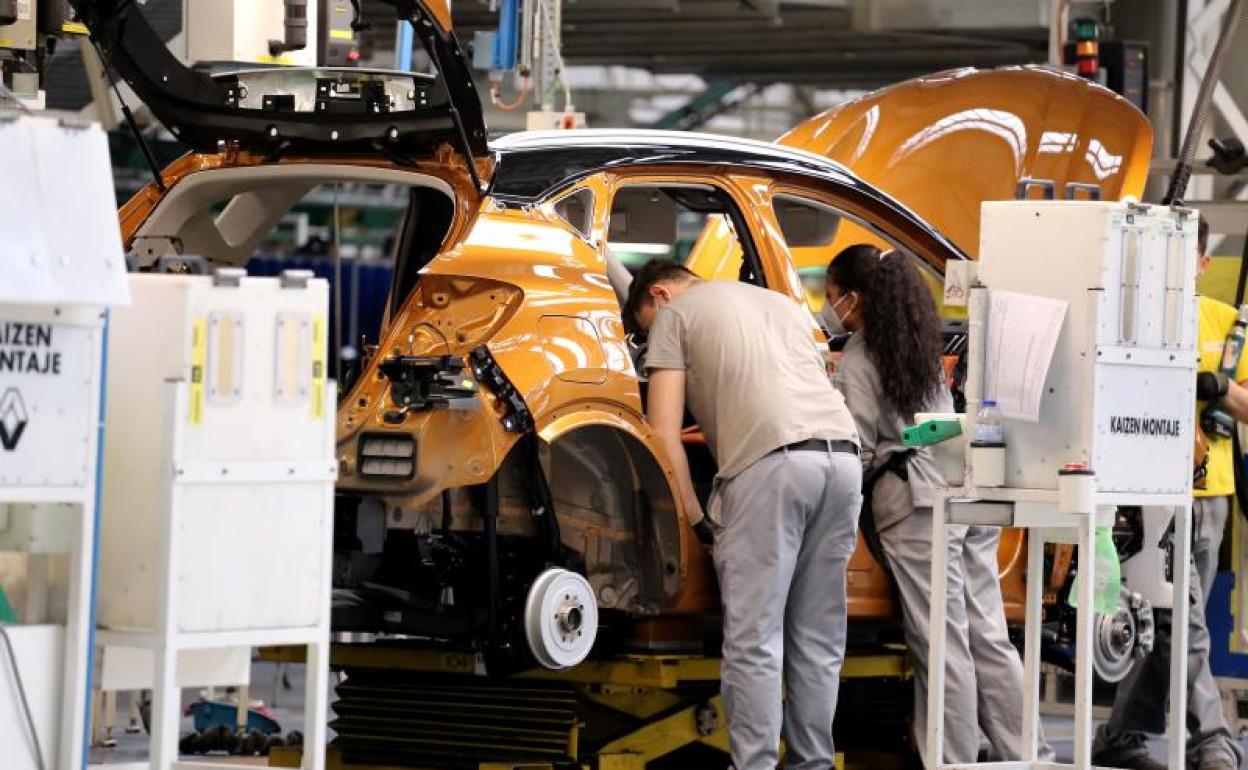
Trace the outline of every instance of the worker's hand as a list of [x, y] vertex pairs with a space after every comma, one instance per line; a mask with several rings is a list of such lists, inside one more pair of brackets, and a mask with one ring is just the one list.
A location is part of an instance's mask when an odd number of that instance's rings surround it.
[[714, 543], [714, 531], [705, 515], [692, 526], [694, 532], [702, 544], [708, 547], [713, 547]]
[[1220, 372], [1202, 372], [1197, 375], [1196, 395], [1200, 401], [1218, 401], [1227, 395], [1230, 385], [1229, 378]]

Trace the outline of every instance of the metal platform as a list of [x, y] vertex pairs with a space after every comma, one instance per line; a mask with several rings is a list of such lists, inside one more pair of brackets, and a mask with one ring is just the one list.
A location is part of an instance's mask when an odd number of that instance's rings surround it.
[[[332, 727], [338, 736], [328, 750], [327, 767], [333, 770], [426, 770], [449, 768], [480, 770], [562, 770], [594, 765], [599, 770], [643, 770], [679, 752], [705, 752], [708, 767], [724, 766], [729, 742], [719, 688], [720, 659], [700, 656], [634, 655], [591, 661], [564, 672], [532, 669], [507, 677], [484, 677], [482, 661], [470, 654], [370, 645], [335, 645], [331, 653], [331, 665], [347, 675], [339, 687]], [[903, 651], [847, 656], [843, 669], [844, 680], [887, 679], [902, 685], [913, 675]], [[298, 767], [299, 750], [275, 749], [269, 763], [277, 767]], [[295, 663], [302, 658], [302, 648], [269, 648], [264, 658]], [[901, 711], [908, 711], [910, 700], [899, 700]], [[837, 755], [838, 767], [846, 767], [843, 755]]]

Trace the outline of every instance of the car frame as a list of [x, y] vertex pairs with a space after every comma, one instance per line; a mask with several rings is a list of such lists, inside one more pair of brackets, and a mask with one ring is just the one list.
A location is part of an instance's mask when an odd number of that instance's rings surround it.
[[[120, 209], [124, 242], [137, 262], [149, 269], [161, 256], [198, 250], [214, 261], [237, 264], [304, 189], [334, 180], [406, 184], [415, 192], [398, 242], [395, 274], [382, 331], [339, 404], [335, 625], [341, 630], [393, 633], [484, 653], [492, 668], [503, 669], [532, 663], [525, 645], [526, 598], [537, 577], [554, 566], [584, 575], [603, 614], [599, 651], [713, 649], [719, 604], [710, 558], [686, 524], [669, 465], [645, 421], [636, 350], [619, 314], [625, 280], [608, 251], [613, 197], [628, 186], [697, 189], [704, 205], [739, 235], [739, 250], [711, 248], [713, 232], [700, 239], [690, 263], [706, 278], [748, 279], [805, 304], [805, 290], [773, 203], [778, 196], [796, 197], [826, 208], [871, 237], [907, 251], [934, 277], [968, 254], [899, 201], [827, 157], [775, 144], [687, 133], [623, 130], [522, 133], [487, 144], [479, 99], [447, 17], [423, 3], [405, 3], [440, 76], [332, 70], [310, 71], [316, 82], [344, 83], [356, 93], [388, 93], [397, 78], [422, 97], [378, 96], [375, 113], [272, 110], [251, 89], [286, 89], [270, 72], [209, 75], [188, 70], [170, 56], [132, 5], [115, 0], [76, 3], [110, 64], [191, 149]], [[861, 544], [850, 565], [849, 615], [868, 642], [898, 617], [889, 579]], [[1022, 538], [1002, 539], [1003, 586], [1010, 607], [1022, 606]], [[592, 197], [585, 227], [558, 213], [561, 202], [581, 194]], [[704, 483], [715, 472], [695, 431], [686, 440]], [[812, 345], [827, 340], [811, 316]]]

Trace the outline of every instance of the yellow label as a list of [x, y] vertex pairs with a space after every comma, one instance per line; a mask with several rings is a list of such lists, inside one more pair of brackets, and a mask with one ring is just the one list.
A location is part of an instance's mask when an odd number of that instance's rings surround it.
[[202, 318], [195, 321], [193, 327], [191, 357], [190, 401], [189, 420], [191, 424], [200, 424], [203, 419], [205, 370], [207, 349], [207, 320]]
[[325, 412], [325, 386], [327, 377], [326, 364], [326, 321], [324, 315], [317, 315], [313, 322], [311, 407], [313, 419], [323, 419]]
[[353, 31], [349, 30], [337, 29], [331, 29], [328, 36], [333, 39], [350, 41], [354, 39]]
[[72, 22], [65, 22], [62, 26], [62, 32], [69, 34], [84, 35], [84, 36], [90, 34], [87, 28], [84, 24]]

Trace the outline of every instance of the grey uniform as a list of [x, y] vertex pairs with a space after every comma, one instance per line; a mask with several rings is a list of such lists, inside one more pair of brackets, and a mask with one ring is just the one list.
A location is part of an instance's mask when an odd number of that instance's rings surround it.
[[[846, 636], [846, 567], [855, 545], [862, 471], [852, 449], [857, 441], [854, 424], [840, 395], [832, 388], [812, 336], [812, 318], [792, 300], [777, 293], [740, 283], [716, 282], [694, 285], [659, 312], [649, 334], [648, 369], [684, 369], [688, 406], [701, 427], [720, 469], [707, 513], [717, 529], [714, 556], [723, 603], [724, 635], [721, 686], [727, 712], [732, 757], [736, 770], [776, 770], [781, 730], [788, 747], [787, 766], [801, 770], [829, 770], [833, 765], [832, 727]], [[786, 448], [811, 439], [823, 440], [818, 450]], [[782, 704], [782, 676], [788, 699]]]
[[[997, 553], [999, 531], [992, 527], [954, 527], [949, 533], [949, 591], [946, 686], [945, 763], [974, 763], [978, 755], [981, 727], [1000, 759], [1022, 759], [1022, 733], [1023, 673], [1021, 659], [1010, 641], [1000, 592]], [[890, 472], [880, 477], [873, 491], [872, 512], [875, 522], [901, 598], [907, 643], [916, 664], [916, 729], [921, 747], [926, 733], [928, 624], [929, 619], [933, 488], [942, 482], [929, 450], [920, 449], [907, 460], [907, 481]], [[868, 356], [864, 341], [857, 335], [847, 343], [834, 382], [844, 395], [859, 430], [864, 468], [868, 473], [905, 448], [901, 441], [902, 430], [913, 423], [913, 415], [899, 415], [887, 407], [878, 372]], [[953, 411], [950, 396], [943, 389], [931, 411]], [[1042, 757], [1052, 756], [1050, 748], [1043, 746]]]
[[[1229, 731], [1222, 709], [1221, 697], [1210, 667], [1209, 656], [1211, 642], [1205, 617], [1207, 603], [1217, 571], [1219, 550], [1231, 505], [1230, 497], [1199, 497], [1194, 499], [1190, 590], [1188, 664], [1188, 761], [1193, 767], [1216, 758], [1225, 758], [1237, 767], [1241, 762], [1241, 750]], [[1149, 655], [1137, 662], [1125, 679], [1119, 683], [1110, 717], [1098, 730], [1093, 750], [1094, 759], [1101, 755], [1103, 761], [1148, 753], [1147, 733], [1158, 734], [1164, 732], [1169, 691], [1169, 650], [1168, 634], [1159, 633], [1157, 642]]]

